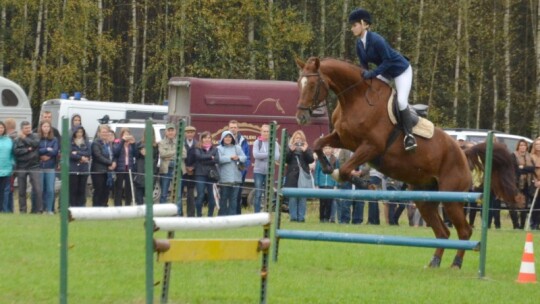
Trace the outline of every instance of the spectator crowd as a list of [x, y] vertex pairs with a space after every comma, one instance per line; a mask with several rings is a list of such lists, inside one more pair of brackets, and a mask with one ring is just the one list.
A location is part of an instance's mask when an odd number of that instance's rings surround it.
[[[195, 126], [186, 126], [181, 163], [182, 175], [179, 199], [175, 203], [179, 206], [180, 216], [201, 217], [204, 209], [207, 216], [223, 216], [240, 214], [242, 210], [242, 192], [248, 170], [252, 170], [254, 183], [253, 212], [261, 212], [264, 208], [263, 200], [270, 149], [270, 126], [264, 123], [260, 128], [260, 134], [251, 146], [239, 130], [238, 122], [232, 119], [219, 138], [213, 138], [210, 131], [197, 132]], [[115, 206], [143, 204], [145, 195], [144, 190], [146, 176], [144, 163], [147, 153], [144, 138], [135, 138], [127, 127], [122, 129], [116, 135], [106, 123], [99, 126], [95, 140], [89, 141], [81, 115], [73, 114], [68, 135], [71, 146], [69, 150], [69, 206], [109, 206], [109, 200]], [[60, 153], [61, 135], [51, 124], [52, 113], [46, 111], [41, 114], [37, 129], [32, 130], [30, 122], [22, 121], [18, 131], [14, 118], [0, 122], [0, 192], [0, 211], [13, 214], [15, 208], [13, 195], [15, 179], [17, 181], [19, 213], [35, 213], [54, 214], [58, 208], [55, 195], [55, 184], [59, 168]], [[351, 157], [352, 151], [323, 147], [324, 159], [317, 159], [303, 132], [297, 129], [290, 137], [284, 155], [280, 155], [279, 143], [275, 143], [275, 160], [285, 162], [283, 186], [328, 189], [377, 189], [406, 190], [406, 184], [392, 180], [365, 164], [352, 170], [352, 182], [338, 182], [333, 174], [324, 173], [323, 168], [326, 163], [337, 169]], [[410, 226], [421, 226], [423, 221], [412, 203], [319, 199], [319, 219], [320, 223], [362, 224], [379, 225], [381, 213], [388, 225], [398, 225], [401, 214], [406, 210]], [[530, 206], [540, 184], [540, 136], [529, 146], [525, 140], [520, 140], [513, 155], [517, 186], [527, 203], [523, 209], [509, 210], [513, 229], [524, 229]], [[164, 138], [158, 142], [152, 141], [153, 167], [157, 169], [153, 180], [160, 185], [159, 203], [170, 202], [172, 182], [177, 165], [177, 130], [175, 124], [167, 124]], [[289, 198], [285, 206], [291, 222], [305, 222], [307, 214], [307, 198]], [[501, 227], [500, 212], [502, 202], [492, 195], [488, 226]], [[472, 203], [464, 208], [473, 227], [479, 207]], [[537, 206], [531, 215], [530, 228], [539, 229], [540, 215]], [[482, 178], [474, 171], [471, 190], [476, 191], [481, 188]], [[456, 140], [464, 150], [473, 144], [458, 136]], [[93, 189], [90, 200], [87, 191], [90, 178]], [[443, 211], [441, 211], [446, 223], [450, 226]], [[28, 196], [28, 180], [31, 190]], [[364, 209], [368, 210], [364, 220]]]

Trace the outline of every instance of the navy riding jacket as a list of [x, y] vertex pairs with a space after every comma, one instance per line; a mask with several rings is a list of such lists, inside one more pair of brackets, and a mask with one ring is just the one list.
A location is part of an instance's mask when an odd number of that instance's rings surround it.
[[388, 79], [392, 79], [402, 74], [410, 65], [407, 59], [401, 54], [392, 48], [384, 38], [375, 32], [368, 31], [366, 34], [366, 45], [365, 50], [363, 43], [359, 37], [357, 40], [356, 49], [361, 65], [365, 70], [369, 70], [368, 63], [372, 63], [378, 66], [377, 68], [369, 72], [373, 73], [373, 77], [380, 75]]

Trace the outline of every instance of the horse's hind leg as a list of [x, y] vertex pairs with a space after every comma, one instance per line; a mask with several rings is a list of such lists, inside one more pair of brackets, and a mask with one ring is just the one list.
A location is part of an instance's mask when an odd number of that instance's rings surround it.
[[[444, 206], [445, 210], [453, 224], [458, 234], [459, 240], [469, 240], [472, 234], [472, 230], [470, 226], [467, 222], [463, 210], [463, 203], [446, 203]], [[465, 252], [464, 250], [458, 250], [455, 257], [451, 267], [454, 268], [460, 269], [462, 265], [463, 259]]]
[[[433, 202], [416, 202], [416, 205], [420, 213], [425, 221], [427, 225], [431, 227], [434, 233], [436, 238], [441, 239], [448, 239], [450, 235], [449, 229], [447, 228], [439, 214], [438, 209], [439, 203]], [[432, 268], [436, 268], [440, 267], [441, 260], [444, 253], [444, 248], [437, 248], [435, 251], [433, 256], [428, 265], [428, 267]]]

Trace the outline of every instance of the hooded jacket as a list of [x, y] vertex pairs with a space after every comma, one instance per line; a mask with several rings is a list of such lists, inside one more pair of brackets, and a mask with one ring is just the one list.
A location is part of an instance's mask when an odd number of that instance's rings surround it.
[[[88, 174], [90, 162], [81, 162], [82, 157], [91, 158], [91, 146], [87, 138], [85, 129], [80, 126], [76, 126], [73, 130], [71, 139], [70, 162], [70, 172], [77, 175], [82, 174]], [[75, 133], [80, 129], [82, 129], [84, 133], [83, 136], [83, 141], [79, 144], [75, 143]]]
[[[241, 147], [237, 145], [233, 135], [230, 131], [224, 131], [221, 136], [220, 143], [218, 147], [219, 160], [220, 176], [220, 183], [242, 183], [242, 172], [238, 168], [239, 163], [245, 163], [247, 158], [243, 151]], [[224, 142], [224, 137], [230, 136], [232, 139], [230, 144], [226, 145]], [[230, 158], [236, 154], [239, 158], [237, 161]]]

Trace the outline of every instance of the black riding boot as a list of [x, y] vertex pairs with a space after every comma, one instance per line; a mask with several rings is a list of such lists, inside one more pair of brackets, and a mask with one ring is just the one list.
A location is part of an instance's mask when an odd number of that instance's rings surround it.
[[413, 124], [410, 113], [409, 108], [404, 109], [406, 110], [400, 110], [400, 114], [402, 122], [402, 126], [405, 134], [404, 141], [405, 150], [408, 151], [414, 150], [417, 146], [417, 144], [412, 132]]

